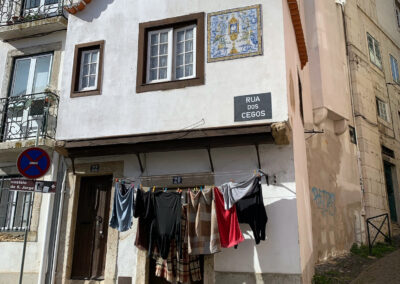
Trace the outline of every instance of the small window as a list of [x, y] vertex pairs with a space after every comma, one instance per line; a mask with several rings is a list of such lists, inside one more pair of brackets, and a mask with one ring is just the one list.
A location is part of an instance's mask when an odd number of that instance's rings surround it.
[[371, 62], [375, 64], [377, 67], [381, 69], [382, 67], [382, 63], [380, 47], [379, 42], [368, 33], [367, 32], [367, 36], [369, 52]]
[[396, 19], [397, 25], [400, 29], [400, 5], [399, 0], [395, 0], [395, 5]]
[[383, 101], [377, 98], [376, 99], [377, 109], [377, 113], [379, 117], [388, 122], [389, 122], [389, 115], [387, 111], [387, 104]]
[[75, 46], [75, 51], [73, 67], [73, 73], [71, 89], [71, 97], [75, 97], [93, 95], [99, 95], [101, 92], [102, 66], [103, 62], [103, 57], [104, 41], [99, 41]]
[[0, 177], [0, 231], [22, 231], [26, 228], [30, 229], [29, 228], [33, 202], [33, 193], [29, 192], [25, 192], [9, 191], [10, 177]]
[[184, 16], [146, 23], [139, 24], [139, 45], [137, 81], [137, 92], [171, 89], [204, 84], [204, 13], [198, 13]]
[[356, 131], [354, 127], [353, 126], [349, 126], [349, 131], [350, 139], [351, 143], [356, 144], [357, 144], [357, 140]]
[[390, 59], [392, 74], [393, 81], [397, 83], [400, 83], [399, 75], [398, 64], [397, 60], [391, 55], [390, 54]]

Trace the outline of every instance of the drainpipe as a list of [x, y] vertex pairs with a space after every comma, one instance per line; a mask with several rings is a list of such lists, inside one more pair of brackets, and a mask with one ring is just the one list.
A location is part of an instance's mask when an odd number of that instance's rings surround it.
[[[54, 204], [54, 194], [49, 193], [41, 197], [48, 195], [48, 202], [47, 211], [45, 222], [45, 226], [43, 239], [41, 241], [42, 244], [41, 259], [39, 271], [38, 284], [43, 284], [45, 279], [46, 270], [48, 258], [47, 259], [48, 251], [48, 245], [50, 236], [51, 222], [52, 215]], [[58, 169], [59, 163], [59, 154], [54, 150], [52, 162], [53, 166], [51, 176], [51, 180], [56, 180], [57, 176]]]
[[[344, 7], [346, 0], [336, 0], [336, 3], [340, 5], [342, 14], [343, 28], [345, 43], [347, 66], [348, 77], [349, 87], [351, 102], [352, 113], [353, 123], [355, 130], [356, 134], [358, 133], [357, 128], [354, 103], [354, 95], [352, 83], [352, 76], [350, 68], [350, 57], [348, 45], [347, 26]], [[362, 167], [361, 162], [361, 157], [358, 140], [356, 144], [357, 154], [357, 158], [358, 172], [360, 180], [361, 196], [361, 214], [363, 217], [365, 219], [366, 212], [365, 211], [365, 202], [364, 198], [365, 192], [363, 181]], [[365, 228], [364, 226], [365, 220], [362, 220], [360, 226], [361, 232], [364, 232]]]

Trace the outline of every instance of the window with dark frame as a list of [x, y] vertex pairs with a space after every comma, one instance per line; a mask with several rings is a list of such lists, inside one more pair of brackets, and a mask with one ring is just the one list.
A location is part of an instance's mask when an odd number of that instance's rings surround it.
[[0, 232], [3, 231], [13, 232], [24, 231], [27, 226], [29, 230], [31, 216], [32, 212], [33, 198], [33, 192], [25, 192], [13, 191], [9, 190], [10, 182], [11, 177], [0, 177]]
[[204, 23], [205, 13], [198, 13], [184, 16], [149, 22], [139, 24], [139, 41], [137, 71], [137, 84], [136, 89], [137, 93], [149, 91], [173, 89], [204, 84]]
[[396, 20], [398, 28], [400, 28], [400, 4], [399, 0], [395, 0], [395, 6]]
[[94, 42], [76, 45], [75, 48], [71, 87], [71, 97], [75, 97], [95, 95], [101, 94], [102, 71], [104, 52], [104, 41]]
[[396, 59], [391, 55], [390, 56], [390, 60], [392, 75], [393, 81], [399, 84], [400, 84], [399, 71], [398, 67], [398, 63]]

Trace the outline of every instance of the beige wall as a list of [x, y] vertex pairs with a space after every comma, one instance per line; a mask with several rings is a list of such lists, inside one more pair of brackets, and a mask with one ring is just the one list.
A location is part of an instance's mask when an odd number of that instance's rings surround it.
[[313, 133], [305, 135], [309, 182], [308, 195], [311, 204], [312, 220], [313, 252], [314, 261], [316, 262], [348, 251], [353, 243], [363, 241], [364, 223], [362, 215], [362, 194], [359, 179], [357, 159], [357, 147], [350, 141], [348, 125], [354, 125], [352, 114], [348, 67], [347, 62], [343, 20], [341, 7], [333, 1], [305, 1], [305, 5], [307, 37], [307, 45], [309, 53], [309, 64], [308, 69], [310, 81], [310, 92], [314, 116], [314, 121], [310, 128], [324, 133]]

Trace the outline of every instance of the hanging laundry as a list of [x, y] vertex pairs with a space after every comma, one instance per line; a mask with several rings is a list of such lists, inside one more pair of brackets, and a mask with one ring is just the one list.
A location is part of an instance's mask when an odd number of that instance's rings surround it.
[[133, 186], [126, 188], [126, 184], [116, 183], [115, 186], [115, 190], [114, 197], [112, 214], [110, 219], [109, 226], [121, 232], [126, 231], [131, 228], [132, 224], [132, 218], [134, 214], [134, 191]]
[[155, 242], [160, 252], [160, 254], [163, 259], [167, 259], [170, 246], [171, 240], [175, 239], [180, 251], [181, 247], [180, 229], [181, 217], [181, 194], [176, 192], [157, 192], [153, 193], [154, 213], [154, 219], [151, 226], [150, 233], [150, 238], [149, 255], [151, 255], [153, 242]]
[[219, 252], [221, 248], [220, 238], [218, 228], [218, 224], [215, 206], [215, 202], [213, 196], [213, 189], [212, 189], [195, 192], [190, 191], [187, 193], [188, 199], [188, 249], [190, 255], [196, 255], [211, 254]]
[[260, 182], [259, 176], [256, 180], [255, 186], [252, 192], [241, 199], [236, 203], [237, 214], [239, 223], [244, 223], [249, 224], [253, 232], [256, 244], [260, 244], [260, 240], [265, 240], [265, 236], [266, 224], [268, 220], [263, 200], [262, 190]]
[[149, 249], [150, 232], [151, 224], [154, 218], [154, 211], [151, 193], [150, 191], [145, 192], [138, 188], [136, 196], [135, 208], [134, 217], [138, 218], [136, 237], [135, 242], [135, 246], [142, 250], [148, 251]]
[[189, 283], [196, 281], [200, 281], [202, 279], [201, 270], [200, 259], [198, 255], [194, 256], [188, 254], [188, 248], [187, 233], [188, 227], [187, 206], [183, 206], [181, 217], [181, 240], [183, 241], [182, 248], [182, 253], [181, 255], [177, 252], [175, 239], [171, 241], [168, 257], [166, 260], [161, 257], [156, 247], [152, 256], [156, 261], [155, 275], [163, 278], [170, 282]]
[[223, 196], [224, 200], [224, 206], [226, 210], [230, 209], [234, 204], [248, 194], [253, 191], [253, 190], [256, 185], [256, 180], [257, 176], [254, 176], [248, 180], [241, 182], [237, 183], [231, 182], [225, 183], [220, 186], [219, 189]]
[[224, 205], [224, 201], [223, 196], [217, 187], [215, 187], [214, 190], [215, 203], [216, 211], [217, 215], [218, 225], [220, 236], [221, 247], [226, 248], [232, 247], [245, 240], [240, 229], [237, 217], [236, 208], [234, 204], [229, 210], [225, 210]]

